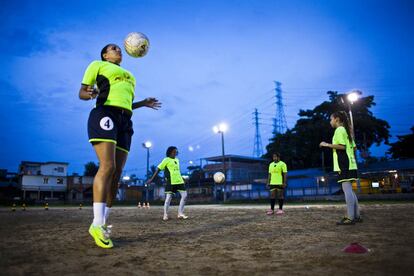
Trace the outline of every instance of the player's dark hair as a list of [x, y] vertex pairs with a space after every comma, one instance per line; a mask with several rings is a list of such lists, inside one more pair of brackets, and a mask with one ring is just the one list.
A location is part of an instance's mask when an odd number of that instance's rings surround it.
[[353, 139], [351, 135], [351, 128], [348, 117], [347, 113], [343, 111], [336, 111], [338, 112], [334, 112], [331, 116], [335, 118], [338, 118], [339, 120], [343, 125], [346, 130], [348, 137], [349, 140], [351, 144], [353, 143]]
[[169, 157], [170, 157], [170, 156], [173, 151], [173, 150], [177, 150], [177, 147], [173, 146], [172, 146], [168, 147], [168, 148], [166, 152], [166, 156]]
[[276, 155], [280, 160], [281, 156], [279, 152], [273, 152], [272, 156], [273, 155]]
[[102, 48], [101, 53], [101, 59], [102, 61], [106, 61], [103, 55], [106, 53], [107, 53], [108, 48], [112, 46], [120, 47], [118, 45], [111, 43], [109, 44], [108, 44]]

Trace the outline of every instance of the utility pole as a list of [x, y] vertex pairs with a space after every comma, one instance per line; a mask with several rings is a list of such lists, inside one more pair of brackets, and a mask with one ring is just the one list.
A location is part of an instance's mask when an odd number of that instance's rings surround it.
[[287, 124], [285, 115], [284, 110], [283, 99], [282, 95], [281, 82], [275, 81], [275, 95], [276, 103], [275, 101], [276, 107], [276, 112], [273, 125], [273, 134], [275, 135], [284, 133], [287, 129]]
[[255, 110], [253, 114], [254, 116], [255, 133], [254, 146], [253, 152], [253, 156], [257, 157], [261, 157], [263, 154], [263, 149], [261, 137], [259, 129], [259, 115], [258, 110], [256, 107]]

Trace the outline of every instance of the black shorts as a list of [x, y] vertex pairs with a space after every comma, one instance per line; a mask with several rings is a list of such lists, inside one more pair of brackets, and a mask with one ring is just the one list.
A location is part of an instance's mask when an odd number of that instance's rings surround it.
[[130, 149], [131, 139], [134, 132], [131, 118], [132, 112], [115, 107], [102, 105], [91, 110], [88, 121], [88, 130], [89, 142], [93, 143], [102, 142], [112, 142], [116, 144], [116, 148], [128, 153]]
[[338, 173], [337, 180], [338, 183], [346, 182], [350, 182], [358, 180], [358, 171], [356, 170], [345, 170], [337, 172]]
[[168, 184], [168, 182], [165, 189], [165, 193], [167, 193], [174, 194], [178, 192], [182, 192], [186, 191], [185, 184]]
[[275, 184], [271, 185], [269, 185], [270, 189], [270, 191], [278, 190], [282, 190], [284, 189], [283, 185]]

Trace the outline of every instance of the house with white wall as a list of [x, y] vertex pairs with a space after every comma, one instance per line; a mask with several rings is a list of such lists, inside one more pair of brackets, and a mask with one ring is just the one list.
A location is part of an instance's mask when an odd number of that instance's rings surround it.
[[19, 167], [19, 186], [23, 193], [23, 199], [41, 200], [52, 199], [64, 199], [67, 189], [67, 181], [68, 167], [69, 163], [63, 162], [42, 162], [22, 161]]

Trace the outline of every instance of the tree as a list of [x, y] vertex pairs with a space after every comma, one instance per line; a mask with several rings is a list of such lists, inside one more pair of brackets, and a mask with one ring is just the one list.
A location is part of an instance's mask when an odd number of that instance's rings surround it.
[[[298, 114], [300, 117], [297, 121], [294, 127], [283, 134], [277, 134], [266, 147], [267, 153], [263, 156], [270, 159], [272, 152], [276, 151], [281, 153], [282, 158], [290, 168], [295, 169], [317, 167], [321, 167], [323, 159], [325, 165], [332, 166], [332, 153], [328, 150], [321, 150], [318, 144], [322, 141], [331, 141], [334, 132], [329, 123], [331, 114], [336, 111], [346, 111], [348, 114], [348, 107], [343, 95], [333, 91], [328, 91], [329, 101], [325, 101], [311, 110], [300, 110]], [[361, 98], [353, 104], [352, 109], [354, 117], [355, 133], [355, 139], [358, 149], [367, 153], [370, 146], [374, 144], [388, 143], [390, 126], [386, 121], [376, 118], [369, 109], [375, 105], [374, 96], [368, 96]]]
[[387, 153], [391, 154], [391, 158], [395, 159], [414, 158], [414, 147], [413, 149], [414, 141], [414, 125], [411, 129], [412, 133], [410, 134], [405, 135], [397, 136], [398, 140], [397, 142], [393, 143], [390, 144], [390, 148]]
[[85, 169], [84, 172], [84, 176], [95, 176], [99, 168], [99, 165], [95, 164], [94, 162], [90, 161], [84, 165]]

